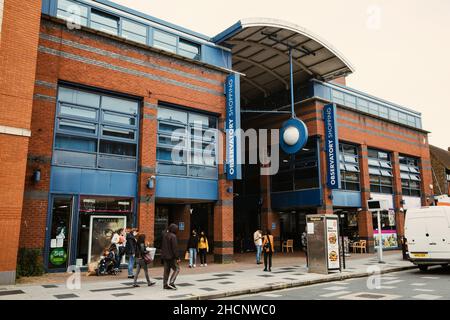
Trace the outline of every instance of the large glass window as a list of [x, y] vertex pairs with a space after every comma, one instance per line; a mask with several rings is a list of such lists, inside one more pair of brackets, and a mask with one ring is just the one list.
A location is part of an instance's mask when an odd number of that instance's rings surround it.
[[91, 20], [90, 24], [91, 28], [96, 29], [100, 31], [106, 32], [114, 35], [118, 35], [118, 33], [119, 17], [108, 14], [104, 12], [98, 10], [92, 9], [91, 12]]
[[339, 143], [340, 153], [340, 162], [341, 184], [341, 189], [346, 190], [356, 191], [360, 191], [360, 171], [358, 154], [358, 147], [353, 145]]
[[183, 39], [179, 39], [179, 49], [178, 53], [189, 58], [199, 60], [200, 51], [200, 47], [199, 45]]
[[58, 91], [58, 101], [56, 134], [54, 148], [53, 164], [60, 165], [110, 169], [129, 171], [136, 171], [136, 167], [138, 130], [137, 126], [138, 120], [138, 102], [131, 100], [94, 93], [63, 86]]
[[408, 196], [412, 196], [421, 197], [421, 177], [419, 163], [419, 159], [411, 157], [401, 155], [399, 156], [400, 170], [401, 179], [402, 187], [402, 194]]
[[64, 19], [74, 24], [85, 26], [87, 26], [88, 16], [88, 8], [77, 3], [71, 1], [65, 0], [59, 0], [57, 4], [57, 17]]
[[303, 149], [294, 156], [287, 154], [280, 150], [280, 165], [278, 173], [272, 177], [272, 182], [271, 187], [273, 192], [288, 191], [308, 189], [319, 187], [319, 176], [318, 161], [316, 143], [317, 143], [315, 139], [310, 139]]
[[157, 172], [161, 174], [180, 175], [213, 179], [217, 178], [217, 157], [216, 153], [217, 135], [217, 118], [213, 116], [192, 112], [174, 109], [162, 106], [158, 108], [158, 122], [157, 159]]
[[170, 52], [175, 53], [177, 52], [177, 37], [168, 33], [161, 31], [157, 30], [153, 30], [153, 46]]
[[147, 27], [143, 25], [133, 22], [132, 21], [123, 19], [122, 22], [122, 37], [126, 38], [133, 41], [139, 42], [145, 44], [147, 43]]
[[370, 188], [371, 192], [380, 193], [393, 194], [393, 179], [391, 157], [390, 153], [374, 149], [368, 149], [368, 159], [370, 182]]
[[48, 269], [66, 269], [69, 262], [71, 242], [71, 225], [72, 217], [73, 199], [69, 196], [58, 196], [53, 199], [53, 203], [51, 217], [51, 223], [49, 248], [48, 265]]

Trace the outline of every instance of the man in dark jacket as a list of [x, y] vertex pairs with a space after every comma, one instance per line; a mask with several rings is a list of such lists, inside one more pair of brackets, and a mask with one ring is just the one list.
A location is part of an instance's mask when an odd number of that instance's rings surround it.
[[[179, 265], [180, 261], [178, 249], [177, 238], [178, 227], [176, 224], [172, 224], [168, 227], [168, 231], [163, 234], [161, 249], [161, 257], [163, 261], [164, 267], [163, 288], [166, 289], [175, 290], [177, 289], [174, 283], [179, 273], [180, 268]], [[173, 271], [172, 275], [169, 282], [169, 278], [170, 272], [171, 268]]]
[[128, 278], [134, 278], [133, 271], [135, 261], [136, 247], [136, 241], [137, 229], [132, 229], [127, 231], [126, 238], [125, 253], [127, 254], [128, 258]]

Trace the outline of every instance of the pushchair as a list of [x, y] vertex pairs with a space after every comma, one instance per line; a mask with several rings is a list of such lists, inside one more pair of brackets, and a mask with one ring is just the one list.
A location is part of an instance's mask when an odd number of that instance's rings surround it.
[[104, 275], [117, 275], [118, 271], [115, 267], [115, 262], [116, 258], [114, 249], [110, 247], [110, 250], [105, 250], [104, 254], [101, 260], [99, 261], [98, 266], [96, 272], [97, 276]]

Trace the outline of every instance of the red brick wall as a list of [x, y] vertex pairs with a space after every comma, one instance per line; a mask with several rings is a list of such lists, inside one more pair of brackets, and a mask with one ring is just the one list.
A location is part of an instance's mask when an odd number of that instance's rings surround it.
[[[156, 160], [156, 133], [157, 129], [156, 106], [161, 101], [216, 113], [223, 118], [225, 114], [225, 98], [223, 94], [223, 85], [226, 74], [200, 65], [180, 60], [148, 49], [132, 46], [113, 36], [107, 36], [87, 30], [69, 31], [63, 23], [43, 17], [41, 25], [41, 36], [39, 40], [40, 49], [38, 55], [31, 141], [27, 175], [32, 173], [35, 166], [41, 169], [43, 180], [39, 185], [27, 185], [27, 191], [41, 191], [37, 193], [29, 193], [30, 197], [26, 200], [23, 212], [21, 240], [24, 246], [44, 246], [45, 232], [45, 224], [47, 216], [47, 200], [43, 199], [44, 195], [49, 192], [50, 159], [52, 152], [53, 131], [56, 101], [56, 85], [61, 80], [127, 94], [142, 98], [140, 144], [140, 165], [142, 172], [139, 178], [138, 213], [138, 228], [147, 235], [147, 241], [153, 242], [154, 232], [155, 188], [150, 189], [146, 186], [149, 178], [155, 174]], [[161, 70], [161, 66], [171, 70]]]
[[[30, 130], [32, 101], [34, 85], [41, 1], [31, 0], [4, 0], [4, 7], [0, 45], [0, 126], [4, 126]], [[0, 146], [1, 150], [0, 159], [0, 180], [0, 201], [3, 205], [0, 214], [0, 243], [9, 243], [0, 253], [0, 272], [14, 272], [16, 268], [16, 258], [19, 241], [19, 233], [22, 208], [26, 161], [29, 138], [25, 136], [17, 136], [6, 134], [0, 134]]]

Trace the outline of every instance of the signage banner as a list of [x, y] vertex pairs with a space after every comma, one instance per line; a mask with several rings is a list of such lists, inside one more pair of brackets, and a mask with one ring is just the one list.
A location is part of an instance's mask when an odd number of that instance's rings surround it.
[[[395, 230], [382, 230], [382, 241], [383, 249], [387, 249], [398, 248], [399, 246], [397, 235], [397, 231]], [[374, 234], [375, 248], [378, 248], [379, 244], [379, 239], [378, 230], [374, 229]]]
[[338, 220], [334, 219], [326, 218], [326, 233], [327, 249], [328, 269], [333, 270], [340, 269], [340, 263], [339, 259], [340, 259], [338, 235]]
[[229, 74], [226, 79], [225, 91], [226, 97], [226, 121], [225, 125], [226, 137], [226, 162], [225, 167], [226, 175], [228, 180], [239, 180], [242, 178], [241, 169], [241, 145], [240, 147], [241, 140], [239, 135], [240, 131], [240, 78], [239, 74]]
[[325, 149], [327, 161], [327, 185], [329, 189], [340, 189], [340, 172], [338, 134], [336, 116], [336, 104], [328, 104], [324, 106], [323, 114], [324, 116], [325, 138]]

